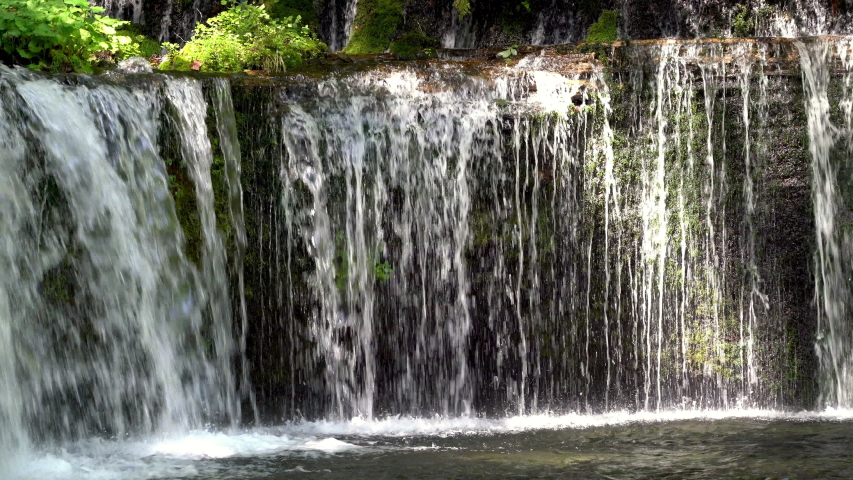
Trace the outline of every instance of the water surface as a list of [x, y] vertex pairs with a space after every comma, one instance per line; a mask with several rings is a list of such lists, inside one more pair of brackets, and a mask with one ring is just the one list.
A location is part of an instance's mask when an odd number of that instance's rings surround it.
[[782, 479], [853, 478], [853, 417], [845, 412], [827, 412], [820, 414], [792, 414], [772, 412], [739, 411], [735, 412], [695, 412], [511, 417], [506, 419], [441, 419], [392, 418], [380, 421], [310, 422], [231, 433], [202, 432], [134, 441], [90, 441], [39, 454], [19, 465], [18, 478], [97, 479], [162, 478], [257, 479], [324, 478], [607, 478]]

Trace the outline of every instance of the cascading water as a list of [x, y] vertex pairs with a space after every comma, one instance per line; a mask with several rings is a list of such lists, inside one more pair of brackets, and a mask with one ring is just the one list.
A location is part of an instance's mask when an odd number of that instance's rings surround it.
[[[831, 42], [818, 40], [810, 43], [796, 42], [801, 61], [808, 119], [809, 147], [812, 159], [812, 178], [816, 239], [815, 268], [816, 293], [815, 298], [818, 308], [817, 349], [821, 370], [821, 402], [829, 407], [850, 408], [853, 404], [853, 333], [850, 320], [851, 296], [849, 284], [853, 248], [849, 220], [844, 213], [849, 209], [849, 173], [845, 165], [852, 145], [849, 139], [851, 128], [851, 78], [849, 72], [845, 74], [841, 91], [831, 91], [831, 78], [835, 63], [840, 63], [848, 72], [851, 65], [850, 41]], [[841, 119], [836, 121], [833, 105], [840, 107]]]
[[90, 4], [103, 7], [106, 11], [106, 15], [115, 18], [121, 18], [139, 24], [143, 23], [143, 0], [91, 0]]
[[197, 23], [202, 22], [219, 11], [221, 6], [219, 1], [211, 0], [160, 0], [156, 1], [144, 0], [89, 0], [90, 4], [104, 8], [106, 15], [139, 24], [145, 33], [159, 42], [169, 42], [184, 43], [191, 40]]
[[[468, 301], [469, 291], [463, 254], [468, 237], [468, 170], [471, 159], [486, 155], [484, 143], [496, 148], [494, 123], [497, 110], [490, 98], [468, 94], [466, 84], [457, 95], [468, 101], [452, 102], [447, 91], [432, 97], [420, 91], [422, 81], [406, 71], [382, 79], [370, 78], [348, 82], [332, 81], [318, 86], [323, 99], [292, 110], [282, 118], [282, 132], [286, 151], [285, 186], [299, 180], [311, 193], [309, 227], [300, 232], [317, 266], [315, 282], [319, 288], [320, 305], [312, 326], [333, 398], [333, 412], [340, 416], [373, 416], [379, 336], [375, 292], [377, 282], [389, 284], [381, 288], [392, 298], [382, 308], [399, 311], [393, 330], [380, 329], [393, 353], [385, 362], [395, 362], [401, 374], [393, 380], [389, 401], [397, 411], [437, 410], [441, 414], [466, 413], [471, 407], [471, 388], [467, 374]], [[371, 90], [377, 79], [386, 85], [387, 92], [376, 99]], [[289, 209], [300, 209], [293, 195], [287, 199]], [[306, 213], [290, 214], [288, 218], [306, 217]], [[359, 92], [359, 82], [371, 89]], [[451, 118], [466, 119], [457, 125]]]
[[[211, 238], [206, 244], [206, 258], [212, 258], [199, 274], [183, 253], [184, 240], [169, 191], [164, 162], [158, 152], [158, 118], [163, 108], [156, 83], [131, 88], [103, 83], [68, 86], [37, 75], [3, 68], [1, 74], [3, 115], [2, 160], [8, 181], [3, 183], [4, 271], [0, 339], [3, 343], [2, 446], [4, 452], [25, 447], [30, 440], [41, 443], [100, 434], [120, 436], [157, 430], [183, 430], [221, 419], [238, 421], [233, 394], [230, 310], [221, 302], [228, 297], [221, 245]], [[177, 123], [186, 146], [186, 162], [196, 168], [199, 209], [212, 209], [205, 187], [210, 181], [204, 162], [210, 160], [210, 149], [203, 123], [205, 111], [198, 82], [171, 78], [167, 84], [168, 96], [180, 114]], [[219, 238], [208, 224], [204, 234]]]
[[473, 15], [468, 15], [461, 18], [454, 8], [451, 15], [450, 25], [446, 29], [442, 36], [442, 45], [444, 48], [457, 49], [474, 48], [475, 44], [475, 27]]
[[549, 7], [541, 10], [537, 16], [536, 24], [530, 35], [530, 45], [555, 45], [578, 41], [582, 39], [586, 30], [583, 25], [583, 15], [579, 13], [575, 4], [566, 4], [561, 0], [551, 0]]
[[[386, 418], [435, 416], [455, 430], [484, 431], [495, 425], [477, 415], [495, 417], [561, 413], [607, 414], [622, 409], [644, 412], [703, 409], [811, 407], [808, 378], [813, 310], [809, 297], [816, 291], [822, 405], [850, 408], [849, 244], [846, 220], [848, 132], [853, 124], [850, 75], [834, 76], [834, 69], [851, 70], [849, 41], [822, 40], [789, 45], [783, 42], [641, 42], [612, 49], [612, 68], [602, 69], [591, 55], [532, 55], [515, 63], [357, 63], [318, 79], [303, 74], [273, 79], [170, 76], [46, 77], [18, 70], [0, 70], [0, 229], [0, 359], [0, 470], [24, 449], [99, 435], [115, 437], [199, 428], [209, 422], [239, 427], [242, 406], [250, 404], [256, 420], [329, 420], [245, 440], [289, 449], [287, 435], [304, 427], [339, 432], [360, 425], [382, 430]], [[807, 101], [796, 102], [800, 90], [794, 52], [799, 51]], [[332, 450], [354, 446], [311, 441], [299, 448]], [[811, 239], [816, 238], [813, 277], [806, 265]], [[810, 156], [801, 147], [807, 118]], [[201, 444], [220, 434], [194, 432]], [[203, 454], [229, 456], [229, 451], [205, 449]]]
[[[765, 175], [765, 143], [782, 134], [766, 123], [767, 109], [791, 101], [783, 92], [771, 98], [768, 85], [784, 85], [784, 77], [767, 77], [766, 45], [749, 43], [729, 45], [676, 42], [636, 48], [627, 68], [608, 81], [601, 72], [574, 77], [545, 72], [547, 57], [536, 57], [486, 83], [453, 72], [395, 69], [334, 78], [281, 95], [271, 108], [281, 130], [283, 210], [260, 208], [274, 222], [275, 273], [280, 309], [309, 316], [311, 321], [287, 320], [289, 335], [279, 365], [291, 370], [289, 411], [344, 417], [396, 413], [535, 412], [544, 409], [595, 411], [626, 407], [652, 410], [779, 404], [786, 401], [784, 370], [804, 360], [777, 338], [795, 344], [790, 302], [777, 286], [785, 271], [771, 247], [780, 234], [766, 218], [781, 208]], [[618, 111], [614, 111], [608, 82], [618, 86]], [[320, 402], [301, 403], [295, 391]]]
[[348, 44], [356, 14], [358, 4], [358, 0], [329, 0], [324, 11], [323, 26], [323, 39], [328, 46], [330, 51], [334, 52], [342, 50]]

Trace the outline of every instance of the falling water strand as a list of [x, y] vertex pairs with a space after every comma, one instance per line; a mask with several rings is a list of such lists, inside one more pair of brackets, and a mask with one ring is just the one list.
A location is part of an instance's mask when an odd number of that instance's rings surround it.
[[[224, 376], [220, 409], [224, 408], [229, 416], [236, 413], [234, 393], [235, 389], [234, 380], [230, 373], [231, 356], [234, 352], [231, 321], [232, 315], [228, 282], [225, 247], [217, 226], [211, 171], [214, 160], [206, 122], [208, 106], [204, 98], [201, 82], [187, 78], [168, 78], [166, 85], [166, 95], [174, 107], [182, 156], [187, 172], [192, 179], [195, 189], [198, 214], [201, 226], [202, 254], [201, 258], [203, 281], [208, 298], [207, 325], [214, 348], [213, 356]], [[233, 203], [240, 194], [232, 190], [228, 209], [236, 208]], [[228, 156], [229, 143], [234, 139], [227, 136], [223, 152]], [[220, 97], [219, 101], [227, 101]]]
[[[247, 245], [243, 205], [243, 194], [241, 180], [241, 155], [230, 85], [226, 79], [218, 78], [213, 80], [213, 105], [215, 114], [220, 147], [224, 157], [226, 178], [228, 186], [228, 209], [234, 233], [234, 252], [230, 259], [237, 276], [237, 290], [239, 298], [238, 308], [240, 324], [239, 349], [241, 368], [240, 390], [243, 396], [249, 398], [254, 418], [255, 424], [259, 423], [257, 404], [249, 376], [249, 367], [246, 351], [248, 320], [245, 292], [244, 262]], [[233, 412], [231, 422], [239, 422], [241, 417], [240, 412]], [[238, 408], [240, 403], [235, 402], [233, 407]]]
[[[805, 89], [806, 107], [808, 118], [809, 148], [812, 159], [812, 181], [816, 236], [815, 276], [818, 319], [817, 338], [817, 351], [820, 367], [821, 402], [829, 407], [848, 408], [853, 404], [853, 373], [850, 366], [853, 359], [853, 345], [849, 320], [850, 296], [848, 281], [850, 273], [850, 233], [846, 231], [842, 214], [842, 194], [839, 190], [839, 166], [835, 150], [839, 129], [830, 119], [830, 103], [828, 93], [833, 43], [822, 41], [807, 44], [797, 41], [796, 45], [799, 51]], [[839, 48], [850, 48], [842, 43]]]
[[[4, 470], [6, 463], [11, 461], [28, 445], [28, 436], [24, 423], [25, 399], [17, 378], [17, 364], [15, 340], [18, 335], [16, 321], [11, 307], [13, 288], [21, 289], [25, 285], [18, 265], [20, 252], [18, 244], [28, 221], [33, 221], [36, 216], [36, 208], [19, 178], [24, 167], [25, 149], [22, 138], [16, 129], [0, 129], [0, 216], [0, 231], [5, 232], [0, 242], [0, 268], [5, 274], [0, 282], [0, 453], [0, 471]], [[5, 103], [10, 99], [0, 96], [0, 125], [10, 125], [10, 119], [6, 114]]]
[[331, 0], [326, 7], [326, 14], [329, 15], [327, 27], [326, 38], [330, 51], [338, 51], [344, 49], [348, 44], [352, 31], [358, 5], [358, 0]]
[[[610, 125], [610, 120], [612, 113], [610, 90], [603, 73], [597, 70], [595, 77], [598, 88], [598, 99], [603, 112], [603, 117], [598, 145], [599, 155], [604, 157], [604, 226], [604, 257], [605, 289], [604, 296], [606, 300], [603, 310], [603, 328], [605, 340], [607, 369], [605, 397], [605, 409], [609, 409], [613, 359], [611, 355], [614, 351], [611, 347], [611, 309], [610, 301], [612, 297], [611, 290], [618, 289], [618, 281], [614, 286], [612, 266], [616, 265], [616, 270], [620, 272], [619, 249], [616, 249], [616, 262], [611, 261], [614, 255], [611, 243], [614, 236], [617, 242], [622, 240], [618, 230], [613, 236], [610, 229], [617, 228], [620, 220], [619, 195], [617, 181], [614, 174], [615, 161], [613, 149], [613, 132]], [[618, 307], [616, 309], [618, 322]]]

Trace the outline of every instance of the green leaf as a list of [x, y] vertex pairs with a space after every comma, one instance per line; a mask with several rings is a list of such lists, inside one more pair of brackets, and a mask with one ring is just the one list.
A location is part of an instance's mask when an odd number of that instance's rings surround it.
[[60, 37], [49, 25], [45, 24], [39, 24], [33, 31], [34, 34], [39, 36], [53, 38]]
[[17, 48], [17, 52], [19, 56], [25, 59], [30, 59], [34, 57], [34, 55], [30, 53], [30, 52], [26, 50], [21, 48]]

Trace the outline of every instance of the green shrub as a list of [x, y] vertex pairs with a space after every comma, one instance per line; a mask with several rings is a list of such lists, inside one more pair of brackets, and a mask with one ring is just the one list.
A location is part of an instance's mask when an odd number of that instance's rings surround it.
[[751, 6], [740, 4], [736, 4], [732, 11], [732, 36], [735, 37], [745, 38], [754, 36], [759, 23], [771, 15], [773, 10], [766, 6], [754, 11]]
[[239, 4], [207, 20], [205, 24], [198, 23], [192, 40], [181, 48], [173, 44], [163, 44], [170, 52], [168, 60], [161, 65], [160, 69], [190, 70], [194, 62], [200, 62], [200, 70], [208, 72], [237, 72], [246, 69], [261, 69], [269, 71], [281, 71], [301, 65], [304, 59], [320, 55], [328, 48], [313, 36], [307, 26], [301, 25], [299, 17], [279, 20], [271, 18], [262, 6]]
[[26, 66], [33, 69], [53, 71], [69, 71], [92, 72], [92, 64], [97, 55], [110, 58], [123, 47], [131, 44], [133, 39], [117, 33], [116, 29], [128, 23], [101, 15], [103, 8], [90, 6], [86, 0], [0, 0], [0, 45], [3, 51], [0, 57], [4, 62]]
[[603, 10], [600, 15], [597, 21], [590, 26], [587, 36], [583, 42], [596, 43], [614, 42], [617, 37], [617, 12], [609, 10]]

